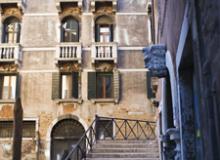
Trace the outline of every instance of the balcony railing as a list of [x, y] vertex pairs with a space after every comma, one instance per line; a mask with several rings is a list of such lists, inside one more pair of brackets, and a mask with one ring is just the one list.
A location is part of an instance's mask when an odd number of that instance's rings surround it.
[[81, 43], [60, 43], [57, 47], [56, 55], [56, 59], [57, 63], [59, 61], [78, 61], [78, 63], [81, 63], [82, 51]]
[[11, 62], [18, 63], [21, 59], [22, 54], [21, 53], [21, 46], [18, 44], [10, 44], [4, 43], [6, 44], [0, 44], [0, 62]]
[[95, 63], [95, 61], [114, 61], [114, 63], [117, 63], [117, 43], [112, 42], [106, 43], [97, 42], [92, 44], [92, 63]]

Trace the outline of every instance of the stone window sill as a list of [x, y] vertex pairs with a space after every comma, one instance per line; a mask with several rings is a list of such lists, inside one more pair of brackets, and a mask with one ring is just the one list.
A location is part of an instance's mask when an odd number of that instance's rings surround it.
[[106, 99], [105, 98], [101, 99], [103, 98], [99, 98], [97, 99], [91, 99], [92, 103], [117, 103], [117, 102], [114, 98], [110, 98]]
[[13, 104], [17, 101], [15, 99], [0, 99], [0, 104]]
[[60, 99], [56, 100], [58, 104], [65, 103], [75, 103], [82, 104], [83, 100], [80, 98], [78, 99]]

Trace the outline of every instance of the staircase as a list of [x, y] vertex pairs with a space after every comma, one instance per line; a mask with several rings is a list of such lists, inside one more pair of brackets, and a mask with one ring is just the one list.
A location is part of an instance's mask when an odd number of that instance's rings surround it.
[[156, 123], [151, 121], [136, 120], [128, 119], [116, 118], [102, 117], [96, 116], [95, 119], [87, 130], [76, 144], [76, 145], [72, 146], [68, 152], [68, 155], [63, 160], [159, 160], [159, 155], [158, 144], [157, 144], [155, 131]]
[[87, 155], [87, 160], [159, 160], [159, 156], [158, 145], [156, 140], [114, 140], [116, 141], [110, 140], [103, 140], [101, 141], [97, 141], [97, 143], [94, 147], [92, 151], [90, 151]]

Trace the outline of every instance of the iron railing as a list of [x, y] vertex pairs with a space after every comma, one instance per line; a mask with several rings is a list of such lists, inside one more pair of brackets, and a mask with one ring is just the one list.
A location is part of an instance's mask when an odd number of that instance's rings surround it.
[[116, 118], [102, 117], [96, 116], [95, 120], [92, 123], [88, 129], [82, 136], [78, 142], [77, 144], [72, 147], [67, 155], [64, 159], [65, 160], [79, 160], [86, 159], [86, 156], [89, 151], [93, 149], [94, 144], [99, 140], [107, 139], [112, 140], [152, 140], [156, 139], [155, 131], [156, 123], [152, 121], [135, 120], [129, 119]]

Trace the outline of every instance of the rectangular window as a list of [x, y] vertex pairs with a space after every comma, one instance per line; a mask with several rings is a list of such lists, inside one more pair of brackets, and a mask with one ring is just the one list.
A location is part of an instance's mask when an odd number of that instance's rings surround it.
[[[33, 138], [35, 137], [36, 127], [36, 122], [34, 121], [23, 121], [22, 132], [22, 137], [29, 138]], [[0, 138], [11, 138], [13, 135], [13, 121], [0, 121]]]
[[71, 73], [67, 74], [61, 74], [61, 98], [64, 99], [78, 98], [78, 73], [76, 72], [72, 73], [71, 75]]
[[96, 91], [97, 91], [96, 96], [98, 98], [113, 98], [113, 80], [112, 76], [113, 77], [112, 73], [97, 73], [96, 79], [97, 77], [96, 84], [96, 88], [97, 86]]
[[109, 26], [100, 26], [100, 42], [110, 42], [111, 40], [111, 31]]
[[8, 75], [10, 76], [0, 76], [0, 92], [1, 92], [0, 96], [1, 94], [0, 98], [3, 99], [15, 99], [16, 95], [16, 86], [17, 76], [13, 75], [14, 76]]

